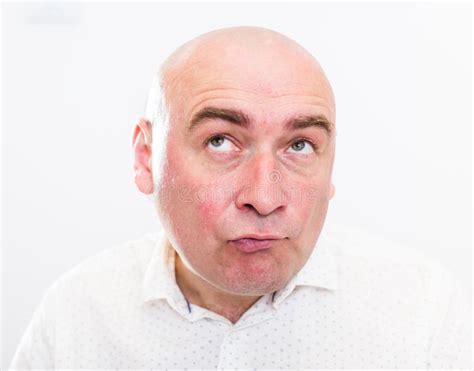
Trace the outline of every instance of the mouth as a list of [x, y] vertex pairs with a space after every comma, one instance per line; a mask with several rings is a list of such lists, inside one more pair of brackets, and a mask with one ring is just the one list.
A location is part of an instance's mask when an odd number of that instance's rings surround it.
[[280, 242], [286, 238], [280, 236], [272, 235], [245, 235], [233, 240], [229, 240], [230, 244], [234, 246], [241, 251], [246, 253], [250, 253], [261, 250], [265, 250], [275, 246]]

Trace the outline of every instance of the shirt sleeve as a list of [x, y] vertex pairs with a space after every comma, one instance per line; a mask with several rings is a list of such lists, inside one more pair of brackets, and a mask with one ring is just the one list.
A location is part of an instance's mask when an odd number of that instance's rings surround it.
[[471, 297], [468, 291], [452, 273], [446, 269], [442, 269], [437, 278], [433, 282], [433, 291], [437, 293], [437, 298], [435, 301], [434, 331], [431, 338], [428, 356], [427, 369], [465, 369], [472, 370], [473, 368], [471, 344], [472, 346], [471, 309]]
[[50, 370], [54, 368], [55, 321], [56, 299], [56, 288], [54, 284], [47, 290], [35, 311], [24, 333], [16, 350], [9, 368], [11, 370], [30, 370], [35, 369]]

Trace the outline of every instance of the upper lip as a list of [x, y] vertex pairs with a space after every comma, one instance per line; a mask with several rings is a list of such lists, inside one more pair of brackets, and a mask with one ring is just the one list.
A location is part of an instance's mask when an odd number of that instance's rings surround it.
[[245, 234], [233, 239], [233, 241], [246, 238], [250, 239], [263, 240], [270, 240], [283, 239], [284, 237], [278, 235], [270, 234]]

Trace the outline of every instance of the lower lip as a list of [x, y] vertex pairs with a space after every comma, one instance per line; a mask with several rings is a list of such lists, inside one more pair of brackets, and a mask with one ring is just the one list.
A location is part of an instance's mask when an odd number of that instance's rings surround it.
[[248, 238], [244, 238], [242, 239], [234, 240], [230, 241], [240, 250], [248, 253], [266, 249], [268, 249], [273, 246], [278, 240], [274, 239], [270, 239], [260, 240]]

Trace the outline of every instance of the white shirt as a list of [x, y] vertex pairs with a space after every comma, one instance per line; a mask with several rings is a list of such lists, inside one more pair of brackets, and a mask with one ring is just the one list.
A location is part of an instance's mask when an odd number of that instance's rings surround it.
[[11, 364], [11, 369], [52, 368], [118, 369], [123, 368], [330, 368], [471, 368], [471, 330], [468, 297], [451, 273], [438, 264], [395, 246], [388, 248], [376, 240], [362, 241], [352, 236], [338, 236], [322, 234], [308, 262], [284, 289], [262, 296], [234, 325], [222, 316], [187, 302], [176, 283], [174, 273], [174, 250], [166, 250], [162, 232], [101, 252], [60, 277], [47, 291], [24, 334]]

